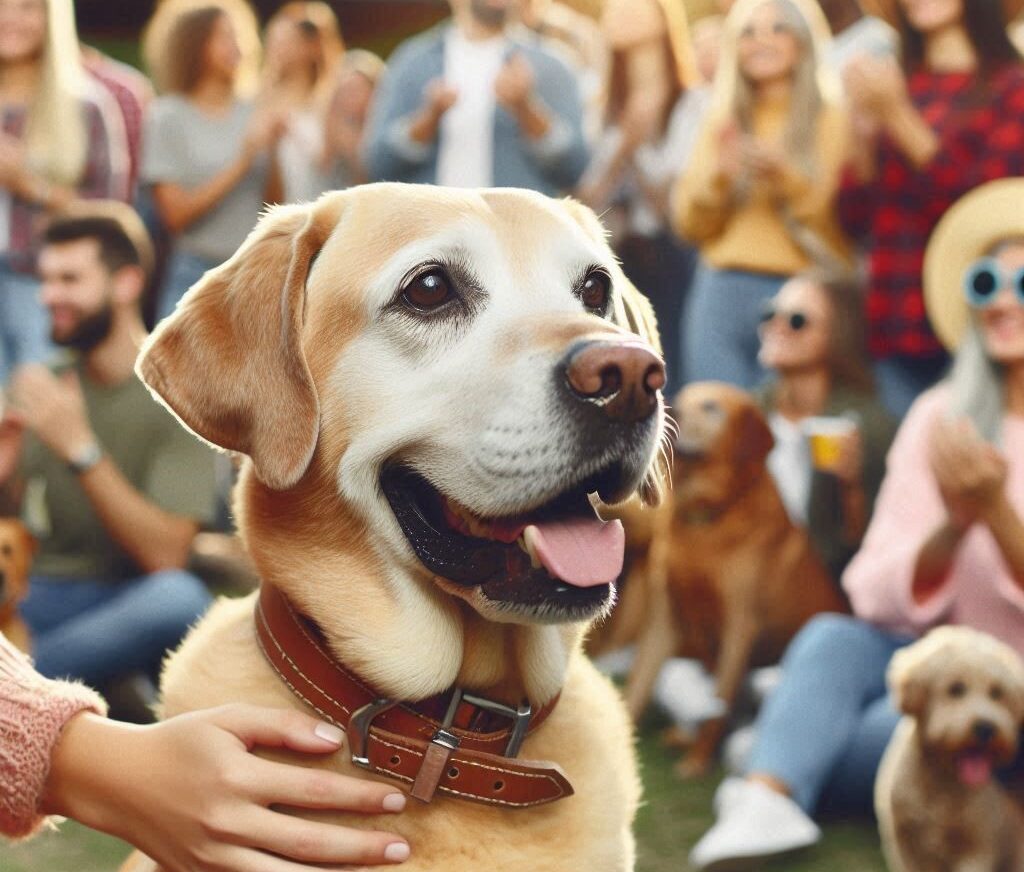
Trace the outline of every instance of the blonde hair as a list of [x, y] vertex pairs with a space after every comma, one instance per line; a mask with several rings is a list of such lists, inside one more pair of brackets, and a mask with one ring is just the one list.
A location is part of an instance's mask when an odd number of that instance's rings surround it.
[[756, 10], [767, 4], [772, 4], [779, 10], [799, 45], [799, 59], [793, 75], [792, 95], [784, 138], [785, 152], [802, 171], [812, 175], [816, 168], [816, 137], [818, 121], [823, 108], [838, 101], [838, 84], [821, 60], [823, 49], [831, 37], [827, 22], [818, 4], [807, 0], [740, 0], [726, 17], [722, 37], [721, 53], [713, 86], [713, 111], [722, 122], [733, 118], [744, 132], [752, 132], [755, 98], [754, 90], [739, 69], [739, 42], [742, 31]]
[[79, 183], [86, 165], [88, 136], [81, 102], [86, 92], [86, 80], [81, 60], [72, 0], [44, 0], [47, 22], [41, 59], [39, 83], [28, 110], [25, 144], [30, 165], [51, 182], [72, 187]]
[[[200, 71], [205, 43], [195, 44], [195, 37], [204, 27], [188, 27], [190, 21], [198, 23], [203, 12], [227, 16], [233, 26], [241, 57], [235, 80], [235, 91], [238, 96], [251, 97], [257, 90], [261, 49], [260, 34], [256, 14], [247, 0], [161, 0], [146, 26], [142, 39], [142, 56], [159, 92], [184, 94], [190, 91]], [[209, 39], [209, 27], [205, 29], [205, 38]]]

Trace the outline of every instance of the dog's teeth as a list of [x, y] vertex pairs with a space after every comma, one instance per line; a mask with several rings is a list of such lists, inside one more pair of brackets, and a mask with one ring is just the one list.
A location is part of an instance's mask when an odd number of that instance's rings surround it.
[[542, 563], [536, 552], [535, 537], [537, 530], [535, 526], [531, 525], [526, 527], [521, 537], [524, 549], [529, 555], [531, 559], [531, 564], [534, 569], [538, 569], [542, 568]]

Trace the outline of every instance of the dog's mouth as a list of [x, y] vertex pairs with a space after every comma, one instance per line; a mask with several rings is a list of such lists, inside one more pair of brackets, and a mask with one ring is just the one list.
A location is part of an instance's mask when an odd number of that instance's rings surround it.
[[964, 786], [971, 788], [977, 788], [985, 786], [992, 779], [997, 763], [992, 749], [981, 749], [973, 748], [959, 752], [954, 759], [957, 777]]
[[404, 465], [390, 464], [381, 473], [381, 487], [406, 538], [419, 560], [430, 572], [461, 588], [477, 588], [488, 603], [505, 613], [539, 622], [562, 622], [589, 619], [611, 605], [614, 584], [622, 570], [624, 555], [624, 532], [620, 521], [601, 521], [587, 495], [614, 491], [623, 471], [613, 465], [570, 488], [541, 506], [511, 517], [482, 517], [439, 492], [426, 478]]

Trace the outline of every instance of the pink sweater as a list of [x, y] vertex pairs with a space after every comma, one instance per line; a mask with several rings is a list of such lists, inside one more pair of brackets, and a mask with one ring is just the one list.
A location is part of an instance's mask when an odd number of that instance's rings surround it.
[[24, 837], [33, 833], [44, 822], [38, 808], [49, 770], [50, 756], [64, 726], [73, 716], [85, 710], [106, 714], [106, 704], [98, 694], [83, 685], [47, 680], [33, 670], [28, 660], [0, 632], [0, 834], [12, 838]]
[[[927, 458], [930, 424], [947, 411], [948, 388], [940, 386], [923, 394], [910, 410], [897, 435], [888, 456], [887, 471], [862, 548], [844, 573], [843, 584], [858, 616], [886, 629], [918, 635], [937, 624], [964, 624], [992, 634], [1024, 655], [1024, 591], [1014, 580], [989, 529], [978, 523], [963, 538], [947, 583], [923, 606], [914, 602], [911, 595], [912, 577], [921, 546], [947, 515]], [[1006, 494], [1016, 511], [1024, 517], [1024, 417], [1008, 417], [1004, 424], [1001, 449], [1009, 462]]]

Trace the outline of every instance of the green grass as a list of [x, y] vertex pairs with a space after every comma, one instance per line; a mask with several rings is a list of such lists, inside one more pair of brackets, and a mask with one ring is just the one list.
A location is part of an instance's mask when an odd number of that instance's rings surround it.
[[[711, 798], [718, 778], [709, 778], [687, 783], [680, 782], [672, 772], [675, 755], [659, 746], [656, 727], [647, 725], [641, 737], [640, 751], [646, 798], [636, 826], [639, 848], [639, 860], [636, 872], [685, 872], [687, 851], [710, 823]], [[114, 872], [130, 849], [119, 841], [88, 830], [72, 822], [66, 822], [57, 833], [46, 833], [29, 844], [0, 848], [0, 872]], [[764, 872], [885, 872], [874, 826], [867, 822], [826, 825], [824, 842], [810, 851], [783, 859], [767, 866]]]

